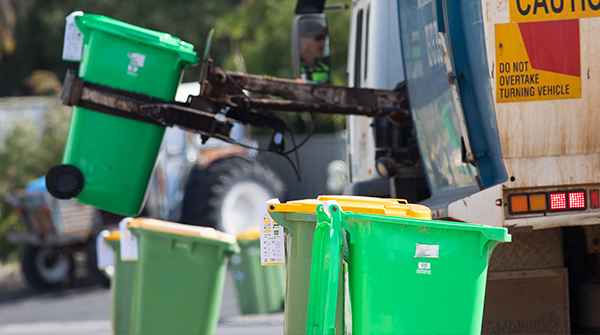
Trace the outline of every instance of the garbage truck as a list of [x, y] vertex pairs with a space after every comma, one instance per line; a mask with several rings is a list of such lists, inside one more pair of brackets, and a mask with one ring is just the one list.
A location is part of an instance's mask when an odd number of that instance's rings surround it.
[[597, 75], [600, 65], [594, 56], [596, 48], [594, 32], [600, 25], [598, 6], [590, 2], [539, 1], [442, 1], [436, 0], [390, 1], [361, 0], [353, 2], [349, 44], [348, 69], [350, 86], [383, 89], [392, 89], [405, 84], [413, 125], [399, 125], [389, 120], [348, 116], [348, 160], [352, 184], [345, 190], [348, 194], [406, 198], [429, 206], [435, 219], [480, 223], [509, 228], [514, 241], [498, 247], [490, 260], [482, 334], [567, 333], [597, 333], [600, 328], [599, 234], [600, 215], [598, 197], [600, 179], [598, 174], [600, 146], [595, 125], [598, 118]]
[[[508, 227], [514, 242], [496, 248], [490, 262], [482, 334], [556, 333], [597, 333], [600, 328], [600, 279], [599, 262], [600, 242], [599, 159], [600, 147], [595, 130], [598, 102], [595, 92], [600, 64], [594, 63], [595, 41], [593, 35], [600, 23], [600, 7], [592, 1], [579, 2], [516, 0], [503, 1], [383, 0], [359, 0], [352, 3], [348, 59], [349, 87], [265, 77], [226, 71], [213, 66], [210, 56], [203, 59], [200, 94], [190, 96], [185, 103], [176, 103], [93, 84], [73, 74], [66, 76], [62, 102], [166, 126], [179, 126], [201, 134], [203, 139], [211, 137], [229, 141], [232, 122], [271, 129], [273, 135], [267, 150], [285, 157], [293, 152], [282, 136], [290, 130], [271, 110], [347, 114], [349, 184], [346, 194], [401, 198], [427, 205], [435, 218]], [[300, 50], [302, 22], [325, 22], [324, 1], [298, 1], [292, 39], [293, 68], [301, 70], [303, 66]], [[60, 188], [72, 198], [86, 185], [73, 183]], [[54, 176], [76, 174], [72, 168], [60, 168]], [[323, 30], [310, 38], [323, 41]]]

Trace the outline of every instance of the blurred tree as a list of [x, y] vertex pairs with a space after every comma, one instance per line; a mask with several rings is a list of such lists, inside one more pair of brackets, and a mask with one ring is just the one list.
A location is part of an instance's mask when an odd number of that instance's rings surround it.
[[14, 127], [4, 140], [0, 150], [0, 201], [0, 261], [5, 260], [12, 251], [16, 250], [16, 246], [8, 244], [6, 240], [7, 233], [17, 231], [24, 228], [19, 223], [19, 218], [14, 212], [12, 206], [4, 201], [3, 197], [8, 192], [24, 188], [27, 183], [43, 175], [53, 166], [60, 163], [69, 125], [70, 108], [60, 105], [58, 99], [48, 99], [47, 111], [43, 118], [43, 129], [41, 133], [36, 121], [23, 121]]
[[[145, 28], [166, 32], [196, 46], [197, 53], [202, 54], [209, 28], [216, 27], [216, 33], [210, 50], [216, 65], [231, 70], [246, 67], [249, 73], [270, 75], [291, 78], [290, 43], [291, 27], [294, 17], [295, 0], [232, 0], [210, 1], [181, 0], [177, 1], [157, 0], [103, 0], [99, 1], [77, 0], [0, 0], [0, 81], [0, 96], [33, 94], [25, 79], [36, 70], [47, 70], [56, 74], [61, 81], [67, 68], [77, 68], [77, 63], [64, 62], [61, 58], [66, 15], [78, 10], [88, 13], [101, 14]], [[346, 83], [345, 66], [349, 17], [348, 9], [328, 12], [332, 45], [332, 62], [334, 73], [333, 78], [336, 85]], [[186, 81], [197, 81], [199, 68], [186, 70]]]
[[[8, 39], [1, 37], [0, 45], [12, 45], [10, 53], [4, 52], [3, 62], [0, 62], [0, 96], [15, 95], [25, 95], [33, 93], [28, 86], [25, 79], [36, 70], [48, 70], [54, 73], [62, 80], [67, 68], [77, 68], [77, 63], [66, 62], [61, 60], [65, 22], [65, 17], [72, 12], [78, 10], [88, 13], [104, 15], [145, 28], [166, 32], [196, 46], [196, 49], [201, 55], [207, 33], [213, 26], [217, 18], [236, 6], [240, 0], [203, 1], [185, 0], [176, 1], [158, 0], [106, 0], [98, 1], [76, 0], [0, 0], [0, 36], [4, 36], [2, 32], [7, 31]], [[224, 59], [229, 50], [229, 41], [214, 40], [212, 51], [218, 65], [220, 59]], [[186, 71], [186, 80], [197, 80], [198, 70]], [[6, 12], [3, 6], [11, 9]], [[10, 28], [3, 29], [4, 25]]]

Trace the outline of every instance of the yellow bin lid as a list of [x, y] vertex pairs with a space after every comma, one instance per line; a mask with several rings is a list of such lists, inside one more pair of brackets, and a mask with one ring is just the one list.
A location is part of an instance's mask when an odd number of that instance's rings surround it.
[[374, 197], [331, 195], [322, 195], [315, 199], [310, 199], [290, 201], [282, 204], [273, 204], [269, 206], [269, 211], [274, 212], [286, 212], [315, 213], [318, 205], [330, 200], [335, 200], [339, 203], [343, 210], [355, 213], [368, 214], [373, 214], [431, 220], [431, 212], [429, 208], [425, 206], [416, 204], [409, 204], [406, 200], [402, 199], [378, 198]]
[[253, 240], [260, 239], [260, 229], [257, 225], [257, 227], [250, 228], [244, 231], [236, 236], [237, 240], [237, 241], [244, 240]]
[[236, 239], [235, 235], [224, 233], [209, 227], [194, 226], [183, 224], [151, 219], [133, 219], [127, 223], [128, 228], [137, 228], [154, 231], [176, 235], [186, 236], [212, 240], [234, 244], [236, 243]]
[[118, 231], [113, 231], [107, 236], [105, 236], [105, 240], [113, 241], [120, 240], [120, 231], [116, 230]]

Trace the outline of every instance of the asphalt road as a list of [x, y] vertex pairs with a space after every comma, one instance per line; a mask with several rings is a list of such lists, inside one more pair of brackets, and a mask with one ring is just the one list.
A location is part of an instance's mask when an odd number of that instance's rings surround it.
[[[0, 285], [0, 334], [15, 335], [27, 334], [34, 335], [62, 334], [101, 335], [111, 334], [110, 310], [111, 306], [110, 290], [84, 277], [77, 277], [72, 288], [41, 293], [34, 292], [21, 283], [17, 283], [9, 288]], [[283, 313], [260, 315], [240, 315], [231, 274], [227, 274], [218, 327], [216, 334], [283, 334]]]

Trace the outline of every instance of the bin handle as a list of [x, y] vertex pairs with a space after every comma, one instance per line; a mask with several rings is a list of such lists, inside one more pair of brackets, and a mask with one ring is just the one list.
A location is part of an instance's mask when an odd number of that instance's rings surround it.
[[307, 314], [307, 326], [306, 331], [307, 335], [317, 335], [322, 334], [335, 335], [335, 325], [340, 265], [340, 261], [343, 231], [341, 225], [342, 210], [337, 202], [333, 201], [318, 205], [316, 210], [318, 223], [314, 234], [310, 281], [309, 300]]

